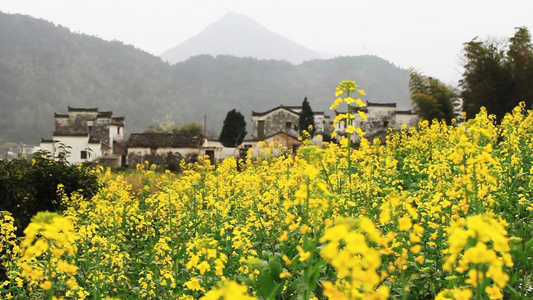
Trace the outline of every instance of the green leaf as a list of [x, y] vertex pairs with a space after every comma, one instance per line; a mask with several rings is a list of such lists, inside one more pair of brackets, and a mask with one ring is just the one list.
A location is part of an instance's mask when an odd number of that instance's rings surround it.
[[276, 295], [281, 286], [281, 284], [275, 282], [270, 275], [270, 273], [265, 271], [262, 271], [259, 276], [258, 279], [258, 288], [259, 292], [264, 299], [276, 299], [275, 295]]
[[278, 281], [280, 280], [279, 276], [282, 270], [282, 266], [279, 257], [275, 256], [271, 256], [269, 259], [269, 265], [270, 275], [274, 280]]

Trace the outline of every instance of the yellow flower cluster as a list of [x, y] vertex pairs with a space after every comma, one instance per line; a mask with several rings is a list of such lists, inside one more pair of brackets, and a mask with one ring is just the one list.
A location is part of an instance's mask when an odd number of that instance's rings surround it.
[[199, 299], [204, 300], [218, 300], [222, 299], [233, 300], [251, 300], [256, 298], [248, 295], [247, 291], [247, 287], [240, 284], [234, 281], [228, 281], [223, 284], [219, 287], [211, 290], [204, 295], [204, 296]]
[[[339, 122], [344, 120], [347, 125], [345, 132], [350, 134], [357, 133], [361, 138], [365, 133], [359, 128], [354, 126], [353, 123], [355, 116], [352, 112], [353, 102], [359, 107], [363, 107], [367, 105], [359, 98], [355, 99], [351, 97], [357, 93], [360, 96], [365, 94], [364, 90], [358, 88], [358, 86], [355, 81], [342, 81], [336, 89], [335, 95], [336, 99], [330, 107], [331, 110], [336, 110], [341, 103], [344, 102], [347, 104], [347, 112], [338, 114], [335, 118], [333, 122], [335, 128]], [[358, 110], [358, 115], [361, 120], [366, 121], [367, 117], [364, 111]], [[334, 131], [331, 137], [333, 138], [337, 136], [337, 132]], [[341, 98], [344, 93], [345, 97]]]
[[74, 263], [74, 258], [76, 250], [76, 242], [77, 236], [74, 231], [74, 227], [68, 219], [55, 213], [45, 212], [40, 212], [32, 218], [31, 222], [24, 231], [25, 238], [21, 244], [21, 249], [22, 255], [16, 262], [21, 270], [20, 275], [21, 278], [27, 280], [27, 284], [33, 287], [37, 287], [43, 291], [40, 292], [34, 291], [43, 295], [50, 295], [55, 296], [59, 295], [84, 299], [88, 294], [83, 288], [78, 285], [75, 276], [79, 268]]
[[16, 228], [14, 225], [14, 220], [10, 213], [6, 211], [0, 211], [0, 261], [6, 260], [14, 253], [18, 252], [18, 245], [16, 242], [16, 236], [15, 234]]
[[331, 299], [361, 299], [365, 298], [380, 299], [387, 299], [389, 295], [389, 291], [388, 287], [384, 285], [380, 285], [381, 279], [377, 271], [381, 264], [380, 252], [378, 250], [368, 246], [367, 239], [372, 242], [380, 244], [381, 234], [372, 221], [365, 217], [353, 221], [348, 219], [338, 220], [336, 225], [325, 230], [324, 234], [319, 240], [325, 244], [320, 253], [337, 271], [338, 280], [334, 283], [327, 281], [323, 282], [324, 288], [324, 294]]
[[[448, 239], [449, 247], [447, 251], [448, 255], [443, 265], [443, 269], [449, 272], [454, 271], [460, 273], [468, 272], [468, 278], [465, 282], [474, 288], [483, 290], [492, 297], [497, 296], [497, 298], [504, 297], [500, 290], [504, 288], [509, 280], [509, 276], [505, 271], [505, 267], [512, 267], [513, 265], [507, 233], [504, 227], [505, 222], [500, 221], [488, 215], [475, 215], [452, 222], [448, 231], [449, 237]], [[484, 278], [490, 279], [496, 285], [490, 285]]]
[[[230, 158], [212, 165], [202, 156], [197, 163], [182, 166], [182, 173], [159, 172], [146, 163], [129, 172], [100, 171], [101, 189], [91, 200], [74, 193], [62, 202], [67, 204], [61, 215], [46, 213], [39, 214], [26, 230], [26, 237], [19, 241], [13, 237], [13, 221], [5, 212], [0, 215], [1, 262], [7, 278], [0, 286], [0, 298], [43, 298], [194, 299], [246, 298], [283, 299], [435, 298], [439, 299], [498, 298], [531, 298], [533, 288], [527, 276], [532, 268], [533, 218], [533, 115], [521, 105], [497, 125], [485, 111], [460, 125], [448, 125], [442, 122], [421, 122], [418, 127], [389, 132], [385, 142], [362, 139], [358, 148], [350, 147], [348, 139], [316, 146], [304, 143], [296, 153], [273, 156], [279, 146], [263, 144], [258, 157]], [[353, 82], [343, 82], [336, 95], [349, 106], [357, 104], [357, 85]]]

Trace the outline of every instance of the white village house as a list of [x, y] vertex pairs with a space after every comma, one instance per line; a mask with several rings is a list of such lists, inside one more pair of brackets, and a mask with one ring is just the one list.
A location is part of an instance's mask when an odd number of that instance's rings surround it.
[[[287, 106], [281, 105], [264, 112], [258, 112], [252, 111], [252, 118], [253, 128], [252, 139], [244, 140], [241, 147], [246, 148], [251, 148], [258, 149], [259, 141], [263, 141], [267, 144], [273, 143], [276, 147], [280, 144], [283, 148], [295, 151], [299, 147], [301, 143], [298, 138], [299, 134], [297, 127], [299, 123], [300, 114], [302, 110], [302, 106]], [[329, 134], [331, 130], [329, 117], [322, 112], [314, 112], [315, 134], [313, 138], [313, 144], [321, 145], [322, 141], [322, 137]]]
[[96, 108], [76, 108], [68, 107], [68, 114], [54, 114], [55, 124], [55, 129], [53, 133], [52, 139], [41, 139], [40, 147], [42, 151], [47, 151], [56, 156], [65, 148], [69, 153], [66, 159], [70, 164], [77, 164], [87, 162], [98, 162], [105, 165], [110, 165], [121, 166], [125, 164], [126, 158], [126, 153], [124, 137], [124, 133], [125, 117], [113, 117], [112, 112], [101, 112]]
[[196, 161], [200, 155], [203, 155], [202, 148], [205, 138], [201, 135], [196, 135], [169, 133], [132, 133], [128, 139], [127, 143], [128, 153], [128, 165], [131, 166], [147, 161], [151, 164], [161, 165], [168, 164], [168, 160], [174, 160], [177, 164], [182, 159], [189, 161]]
[[[301, 143], [298, 139], [299, 134], [297, 128], [302, 107], [300, 106], [285, 106], [281, 105], [265, 112], [258, 112], [252, 111], [253, 132], [252, 139], [245, 140], [241, 146], [243, 148], [254, 148], [254, 155], [257, 155], [259, 146], [258, 145], [259, 141], [263, 141], [267, 144], [273, 143], [276, 147], [279, 145], [286, 149], [290, 149], [294, 151], [299, 147]], [[418, 119], [417, 115], [409, 110], [397, 110], [397, 103], [377, 103], [368, 101], [365, 107], [354, 107], [352, 111], [356, 118], [351, 120], [351, 124], [356, 127], [360, 127], [366, 133], [365, 137], [372, 141], [374, 137], [383, 136], [387, 134], [387, 129], [400, 130], [403, 124], [409, 126], [416, 126]], [[346, 119], [342, 120], [334, 127], [331, 119], [322, 112], [314, 112], [314, 118], [316, 131], [312, 141], [313, 144], [320, 145], [323, 140], [328, 140], [334, 129], [341, 137], [347, 128]], [[365, 112], [368, 120], [365, 121], [361, 119], [358, 113], [359, 110]], [[355, 133], [352, 137], [353, 142], [357, 142], [361, 139]], [[335, 111], [336, 116], [344, 112]]]
[[[407, 127], [416, 126], [418, 121], [418, 116], [410, 110], [397, 110], [397, 106], [396, 103], [376, 103], [367, 101], [366, 106], [364, 107], [352, 107], [352, 113], [355, 117], [349, 121], [352, 126], [361, 128], [366, 133], [364, 137], [371, 141], [376, 137], [385, 135], [388, 128], [399, 131], [404, 123]], [[347, 127], [347, 119], [342, 119], [336, 124], [335, 129], [340, 136], [344, 134]], [[360, 141], [360, 137], [356, 134], [351, 134], [352, 141], [356, 142]], [[360, 117], [358, 111], [364, 112], [367, 118], [366, 122]], [[345, 112], [341, 112], [335, 111], [336, 115], [345, 114]]]
[[[253, 131], [251, 139], [244, 140], [238, 148], [227, 148], [217, 141], [209, 141], [202, 135], [192, 135], [169, 133], [132, 133], [126, 143], [124, 139], [124, 117], [113, 117], [112, 112], [101, 112], [96, 108], [76, 108], [68, 107], [68, 114], [54, 114], [55, 128], [52, 139], [41, 139], [41, 149], [49, 152], [56, 156], [65, 146], [70, 153], [66, 160], [70, 163], [75, 164], [86, 162], [94, 162], [109, 166], [128, 166], [133, 167], [138, 163], [148, 161], [157, 165], [179, 164], [182, 159], [186, 161], [195, 161], [201, 156], [207, 155], [212, 163], [232, 156], [237, 157], [245, 155], [248, 149], [252, 148], [255, 157], [259, 154], [259, 145], [261, 141], [275, 146], [275, 155], [280, 155], [284, 149], [295, 152], [301, 144], [297, 128], [302, 106], [279, 106], [264, 112], [252, 112]], [[396, 103], [379, 103], [367, 102], [367, 106], [353, 108], [352, 114], [356, 117], [350, 121], [353, 126], [359, 127], [366, 132], [365, 137], [371, 140], [375, 137], [386, 135], [388, 127], [398, 131], [403, 124], [415, 126], [418, 120], [417, 115], [409, 111], [396, 110]], [[346, 119], [339, 121], [335, 128], [331, 119], [322, 112], [314, 112], [315, 132], [312, 143], [319, 146], [335, 129], [340, 136], [344, 134], [347, 127]], [[357, 111], [364, 111], [369, 120], [363, 122]], [[351, 136], [354, 142], [359, 142], [359, 136], [355, 134]], [[343, 113], [336, 111], [336, 115]]]

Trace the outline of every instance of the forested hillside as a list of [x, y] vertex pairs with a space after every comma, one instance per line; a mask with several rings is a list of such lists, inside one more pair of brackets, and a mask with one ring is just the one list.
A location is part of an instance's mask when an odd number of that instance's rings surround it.
[[408, 72], [380, 58], [372, 56], [347, 57], [306, 62], [296, 66], [287, 62], [225, 56], [198, 56], [172, 66], [164, 62], [159, 58], [134, 47], [115, 41], [110, 42], [94, 37], [70, 32], [69, 29], [26, 16], [0, 13], [0, 129], [0, 146], [10, 143], [38, 144], [40, 137], [52, 137], [54, 112], [65, 113], [68, 107], [98, 107], [100, 111], [113, 111], [115, 116], [126, 116], [126, 133], [143, 131], [149, 124], [171, 115], [177, 125], [195, 122], [202, 124], [206, 114], [208, 132], [218, 134], [226, 113], [233, 108], [242, 112], [249, 121], [252, 109], [256, 111], [266, 110], [281, 104], [298, 106], [306, 95], [314, 110], [327, 110], [333, 98], [332, 90], [341, 80], [354, 79], [366, 90], [369, 100], [377, 102], [398, 102], [400, 107], [407, 108], [411, 105], [408, 94]]

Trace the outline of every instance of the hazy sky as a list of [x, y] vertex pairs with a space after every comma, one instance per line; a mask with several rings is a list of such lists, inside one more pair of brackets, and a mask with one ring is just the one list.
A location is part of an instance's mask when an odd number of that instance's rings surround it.
[[178, 0], [83, 0], [0, 0], [0, 11], [7, 13], [18, 13], [44, 19], [69, 28], [73, 31], [96, 36], [108, 40], [118, 40], [157, 55], [195, 35], [230, 11], [247, 15], [271, 30], [315, 51], [323, 51], [341, 55], [373, 54], [390, 61], [403, 68], [413, 67], [427, 75], [435, 77], [449, 84], [455, 84], [461, 77], [461, 58], [462, 44], [478, 36], [483, 40], [490, 38], [502, 39], [512, 37], [516, 27], [525, 26], [533, 32], [533, 1], [529, 0], [386, 0], [330, 0], [326, 1], [276, 0], [263, 1], [243, 0], [182, 1]]

